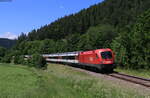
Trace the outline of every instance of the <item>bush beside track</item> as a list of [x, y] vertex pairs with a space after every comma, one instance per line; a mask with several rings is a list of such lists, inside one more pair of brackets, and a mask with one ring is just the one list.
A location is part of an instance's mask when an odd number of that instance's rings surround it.
[[29, 66], [38, 68], [42, 69], [46, 69], [47, 65], [47, 63], [45, 59], [46, 58], [43, 58], [40, 54], [36, 53], [34, 54], [33, 54], [31, 58], [25, 59], [24, 56], [20, 55], [15, 55], [13, 59], [14, 64], [21, 64]]

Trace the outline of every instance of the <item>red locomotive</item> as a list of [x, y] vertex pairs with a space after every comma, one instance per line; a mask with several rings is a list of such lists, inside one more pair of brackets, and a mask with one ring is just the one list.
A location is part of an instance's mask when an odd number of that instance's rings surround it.
[[102, 70], [107, 70], [111, 71], [115, 68], [114, 61], [114, 54], [111, 49], [107, 49], [109, 48], [105, 49], [100, 49], [88, 51], [72, 52], [61, 53], [51, 54], [44, 54], [43, 57], [46, 58], [46, 61], [53, 62], [61, 63], [65, 63], [74, 64], [82, 66], [88, 66], [96, 68], [99, 70], [104, 71]]

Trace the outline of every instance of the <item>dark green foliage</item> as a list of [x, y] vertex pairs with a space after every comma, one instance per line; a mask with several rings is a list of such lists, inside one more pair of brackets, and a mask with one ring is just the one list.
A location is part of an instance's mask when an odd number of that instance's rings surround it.
[[37, 68], [46, 68], [47, 67], [46, 64], [47, 66], [45, 58], [43, 58], [40, 54], [36, 53], [32, 55], [31, 61], [31, 65]]
[[79, 51], [80, 50], [88, 50], [102, 48], [106, 48], [110, 47], [110, 42], [111, 44], [112, 39], [114, 39], [116, 35], [116, 31], [115, 30], [112, 26], [108, 25], [97, 25], [99, 26], [89, 28], [89, 29], [86, 34], [84, 34], [82, 35], [78, 44]]
[[1, 47], [0, 50], [0, 62], [5, 63], [11, 63], [13, 55], [13, 51], [10, 49], [6, 49]]
[[19, 51], [22, 55], [33, 54], [37, 52], [39, 53], [40, 52], [39, 48], [40, 49], [41, 42], [39, 41], [21, 41], [23, 42], [19, 42], [21, 43], [14, 47], [14, 50]]
[[67, 50], [67, 48], [66, 48], [68, 44], [67, 45], [67, 40], [54, 41], [54, 40], [47, 39], [42, 41], [36, 41], [38, 40], [34, 41], [25, 41], [21, 42], [18, 46], [13, 49], [19, 51], [21, 51], [19, 52], [23, 55], [38, 53], [43, 54], [53, 53], [60, 52], [66, 52]]
[[0, 48], [0, 62], [1, 60], [5, 55], [7, 50], [5, 48], [1, 47]]
[[116, 57], [115, 55], [116, 60], [116, 64], [121, 65], [119, 66], [124, 66], [122, 65], [127, 66], [128, 66], [130, 59], [128, 55], [128, 53], [129, 55], [131, 51], [130, 50], [130, 38], [129, 33], [123, 32], [121, 33], [120, 33], [118, 37], [115, 38], [111, 44], [111, 48], [114, 50]]
[[8, 54], [6, 54], [1, 60], [1, 62], [6, 63], [11, 63], [12, 57], [12, 55]]
[[14, 53], [13, 60], [14, 64], [24, 64], [24, 56], [20, 54], [22, 53], [19, 51], [15, 51]]
[[20, 43], [23, 41], [27, 40], [27, 38], [26, 34], [22, 33], [20, 33], [22, 34], [18, 37], [17, 42]]
[[42, 54], [55, 53], [55, 51], [56, 51], [54, 47], [55, 47], [56, 44], [55, 44], [54, 40], [50, 40], [46, 39], [46, 40], [41, 41], [41, 43], [39, 47], [39, 52]]
[[60, 41], [56, 41], [55, 46], [52, 48], [54, 48], [56, 52], [54, 53], [60, 53], [58, 52], [62, 53], [60, 52], [66, 52], [68, 47], [67, 46], [67, 41], [65, 40], [58, 40]]
[[132, 67], [141, 68], [150, 68], [150, 8], [149, 10], [139, 17], [139, 18], [135, 26], [134, 27], [133, 33], [131, 41], [132, 41], [131, 45], [132, 53], [132, 57], [131, 62], [132, 64], [136, 64], [138, 66], [134, 66]]
[[150, 67], [149, 62], [150, 64], [150, 48], [149, 50], [150, 44], [150, 11], [149, 9], [148, 11], [144, 13], [144, 14], [139, 17], [134, 27], [133, 26], [133, 30], [127, 33], [125, 32], [120, 33], [119, 36], [114, 39], [112, 44], [111, 46], [114, 51], [115, 51], [116, 55], [116, 62], [121, 65], [124, 65], [125, 67], [137, 69], [142, 68], [149, 69]]
[[79, 13], [69, 15], [57, 20], [52, 23], [48, 25], [43, 26], [39, 29], [30, 31], [27, 37], [27, 40], [31, 41], [36, 40], [52, 39], [57, 40], [65, 38], [73, 34], [83, 34], [92, 26], [96, 26], [100, 24], [108, 24], [112, 26], [117, 28], [122, 29], [128, 25], [133, 24], [135, 21], [137, 16], [139, 15], [148, 9], [150, 4], [150, 0], [109, 0], [105, 0], [101, 3], [96, 5], [91, 6], [90, 8], [81, 10]]
[[64, 45], [65, 49], [65, 52], [73, 51], [77, 51], [81, 49], [78, 49], [78, 45], [77, 44], [79, 43], [80, 39], [80, 34], [71, 34], [73, 35], [69, 35], [66, 39], [68, 40], [64, 40], [65, 47]]
[[24, 56], [21, 56], [18, 55], [14, 56], [14, 64], [24, 64]]

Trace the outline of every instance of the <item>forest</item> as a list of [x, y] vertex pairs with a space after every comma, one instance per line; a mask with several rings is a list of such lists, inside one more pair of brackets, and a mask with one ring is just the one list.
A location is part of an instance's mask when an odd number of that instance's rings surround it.
[[[103, 2], [92, 6], [86, 9], [82, 9], [80, 12], [69, 15], [61, 18], [47, 25], [45, 25], [38, 29], [35, 29], [28, 33], [28, 35], [22, 33], [18, 38], [15, 46], [11, 49], [7, 50], [3, 48], [0, 48], [0, 57], [1, 62], [10, 62], [11, 58], [14, 56], [31, 55], [39, 53], [40, 54], [46, 54], [62, 52], [81, 51], [102, 48], [111, 48], [115, 52], [116, 58], [116, 64], [125, 68], [129, 68], [138, 69], [142, 68], [145, 69], [150, 69], [150, 48], [149, 50], [150, 44], [150, 9], [149, 4], [150, 6], [150, 0], [104, 0]], [[21, 63], [23, 62], [18, 62]]]

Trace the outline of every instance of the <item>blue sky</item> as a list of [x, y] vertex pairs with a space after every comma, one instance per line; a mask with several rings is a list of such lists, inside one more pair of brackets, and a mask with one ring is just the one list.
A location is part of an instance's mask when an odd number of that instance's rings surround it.
[[1, 2], [1, 0], [0, 1], [0, 38], [8, 38], [12, 39], [17, 37], [22, 32], [26, 33], [34, 29], [36, 29], [46, 24], [48, 24], [59, 18], [64, 16], [67, 15], [78, 12], [79, 11], [84, 8], [87, 8], [92, 5], [100, 2], [104, 0], [13, 0], [10, 2]]

